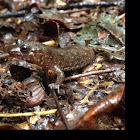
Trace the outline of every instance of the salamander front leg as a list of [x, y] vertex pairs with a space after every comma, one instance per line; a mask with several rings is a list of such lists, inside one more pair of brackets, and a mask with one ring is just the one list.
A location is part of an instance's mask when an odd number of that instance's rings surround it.
[[59, 93], [59, 88], [62, 83], [63, 83], [65, 77], [64, 72], [60, 69], [61, 68], [55, 65], [52, 70], [56, 73], [57, 77], [56, 82], [48, 85], [51, 89], [57, 89]]

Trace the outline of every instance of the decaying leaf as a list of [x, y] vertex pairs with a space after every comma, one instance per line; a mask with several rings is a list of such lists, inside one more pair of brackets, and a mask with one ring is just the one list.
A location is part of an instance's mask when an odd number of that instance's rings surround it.
[[[119, 21], [119, 17], [117, 16], [104, 14], [99, 18], [94, 20], [85, 25], [77, 34], [77, 36], [78, 37], [74, 38], [75, 42], [76, 42], [83, 45], [87, 45], [96, 49], [100, 49], [105, 52], [107, 52], [110, 56], [110, 58], [115, 58], [120, 60], [124, 60], [125, 58], [125, 46], [124, 48], [125, 42], [125, 30], [123, 27], [119, 27], [118, 25]], [[101, 35], [101, 32], [105, 32], [103, 33]]]
[[102, 16], [98, 19], [100, 23], [96, 23], [99, 25], [102, 27], [103, 27], [108, 31], [114, 36], [124, 45], [125, 45], [125, 29], [123, 27], [119, 27], [118, 25], [119, 21], [119, 17], [114, 15], [109, 15], [103, 14], [103, 16]]

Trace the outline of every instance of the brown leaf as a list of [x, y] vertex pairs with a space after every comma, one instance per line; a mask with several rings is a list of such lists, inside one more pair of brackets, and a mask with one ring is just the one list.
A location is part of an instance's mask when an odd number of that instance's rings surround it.
[[122, 98], [124, 89], [124, 85], [120, 87], [119, 87], [116, 89], [111, 93], [103, 99], [98, 102], [98, 103], [90, 107], [88, 111], [86, 112], [84, 116], [80, 118], [77, 124], [73, 129], [96, 129], [97, 125], [96, 120], [98, 115], [102, 113], [104, 113], [111, 112], [119, 103]]

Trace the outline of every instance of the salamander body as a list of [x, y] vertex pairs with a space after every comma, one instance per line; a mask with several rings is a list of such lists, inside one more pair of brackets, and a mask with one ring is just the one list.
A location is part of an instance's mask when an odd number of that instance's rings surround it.
[[21, 60], [24, 60], [30, 63], [36, 64], [41, 67], [46, 71], [50, 70], [49, 69], [55, 72], [57, 76], [57, 79], [55, 84], [59, 85], [62, 84], [63, 81], [65, 76], [64, 75], [64, 71], [69, 71], [79, 69], [91, 63], [95, 59], [95, 55], [93, 50], [83, 46], [77, 45], [72, 46], [67, 48], [56, 48], [48, 46], [42, 44], [37, 42], [33, 42], [17, 41], [17, 43], [11, 47], [9, 48], [8, 52], [11, 57], [13, 57], [17, 58]]

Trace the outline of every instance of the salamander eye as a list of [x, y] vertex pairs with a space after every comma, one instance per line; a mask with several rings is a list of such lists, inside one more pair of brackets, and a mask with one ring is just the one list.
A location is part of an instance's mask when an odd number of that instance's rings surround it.
[[29, 46], [25, 44], [23, 44], [20, 48], [21, 51], [23, 52], [27, 52], [29, 50]]

